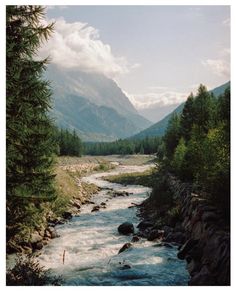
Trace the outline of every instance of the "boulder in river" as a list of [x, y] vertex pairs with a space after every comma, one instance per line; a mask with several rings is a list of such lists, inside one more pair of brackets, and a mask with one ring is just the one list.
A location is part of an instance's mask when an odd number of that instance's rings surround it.
[[72, 217], [72, 213], [67, 211], [63, 213], [63, 218], [67, 220], [70, 220]]
[[94, 206], [92, 210], [91, 211], [91, 212], [95, 212], [100, 210], [100, 206], [96, 205], [97, 206]]
[[118, 254], [119, 254], [128, 249], [133, 245], [130, 243], [125, 243], [119, 251]]
[[132, 242], [137, 242], [141, 239], [136, 235], [134, 235], [131, 241]]
[[107, 207], [105, 202], [103, 202], [99, 205], [103, 208], [106, 208]]
[[128, 222], [125, 222], [121, 224], [118, 228], [118, 232], [125, 235], [128, 235], [134, 232], [134, 227], [132, 223]]

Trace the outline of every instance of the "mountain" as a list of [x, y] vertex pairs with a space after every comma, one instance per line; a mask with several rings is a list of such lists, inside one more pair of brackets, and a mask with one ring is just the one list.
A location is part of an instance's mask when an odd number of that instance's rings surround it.
[[[168, 125], [168, 122], [171, 117], [174, 113], [178, 113], [177, 114], [181, 113], [184, 107], [185, 102], [183, 102], [174, 110], [169, 114], [163, 118], [163, 119], [158, 122], [154, 124], [148, 128], [138, 133], [131, 138], [140, 139], [147, 137], [159, 136], [163, 136], [165, 132]], [[225, 89], [229, 87], [230, 85], [230, 81], [214, 89], [209, 91], [210, 92], [211, 92], [217, 97], [222, 94], [224, 93]]]
[[63, 70], [53, 65], [49, 65], [46, 74], [46, 78], [51, 81], [51, 85], [53, 90], [53, 105], [51, 114], [55, 120], [56, 124], [60, 127], [72, 129], [76, 130], [83, 140], [88, 141], [109, 141], [130, 136], [150, 126], [152, 123], [140, 115], [123, 92], [114, 81], [98, 73], [88, 73], [77, 70]]
[[131, 121], [125, 117], [120, 115], [117, 111], [109, 107], [103, 106], [98, 106], [92, 103], [88, 99], [75, 95], [67, 95], [65, 98], [55, 99], [53, 112], [56, 117], [58, 125], [63, 128], [76, 129], [80, 135], [82, 139], [97, 140], [105, 140], [109, 141], [114, 140], [118, 137], [121, 138], [125, 138], [136, 129]]
[[163, 106], [161, 107], [158, 105], [153, 105], [147, 108], [139, 109], [138, 108], [138, 113], [144, 117], [147, 118], [154, 123], [158, 122], [159, 121], [174, 110], [178, 104], [178, 103], [176, 104]]

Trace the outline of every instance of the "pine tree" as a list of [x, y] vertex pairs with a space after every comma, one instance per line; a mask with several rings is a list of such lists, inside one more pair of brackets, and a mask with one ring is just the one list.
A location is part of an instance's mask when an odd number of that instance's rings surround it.
[[47, 41], [53, 30], [53, 24], [46, 26], [42, 25], [41, 21], [44, 16], [44, 9], [40, 6], [6, 6], [6, 102], [7, 142], [7, 195], [8, 199], [16, 196], [20, 198], [24, 197], [35, 198], [51, 198], [54, 194], [53, 180], [55, 176], [52, 174], [53, 160], [53, 155], [55, 147], [52, 123], [48, 116], [48, 111], [50, 107], [50, 100], [51, 92], [49, 88], [49, 83], [43, 79], [43, 73], [46, 68], [47, 60], [36, 60], [37, 51], [43, 41]]
[[191, 93], [186, 102], [183, 109], [180, 120], [180, 131], [185, 140], [189, 140], [190, 138], [192, 127], [193, 127], [195, 114], [194, 113], [194, 97], [192, 93]]
[[206, 135], [209, 129], [213, 126], [214, 122], [215, 104], [215, 100], [214, 96], [210, 94], [205, 86], [201, 84], [198, 89], [198, 92], [194, 102], [194, 109], [195, 107], [194, 116], [194, 122], [198, 128], [199, 134]]
[[169, 159], [172, 159], [176, 147], [177, 147], [180, 137], [180, 118], [177, 114], [173, 114], [168, 123], [168, 125], [164, 138], [163, 137], [166, 147], [166, 154]]

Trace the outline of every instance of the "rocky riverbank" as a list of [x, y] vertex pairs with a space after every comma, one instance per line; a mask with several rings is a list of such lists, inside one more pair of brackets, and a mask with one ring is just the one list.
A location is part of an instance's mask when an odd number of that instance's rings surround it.
[[143, 219], [138, 226], [139, 230], [138, 236], [144, 237], [151, 241], [156, 241], [160, 245], [170, 247], [177, 244], [179, 249], [178, 256], [181, 259], [185, 259], [187, 264], [187, 269], [190, 275], [189, 285], [199, 286], [204, 285], [230, 285], [230, 233], [229, 228], [223, 219], [221, 212], [211, 204], [207, 200], [192, 192], [190, 185], [185, 184], [168, 174], [167, 177], [168, 186], [173, 195], [176, 207], [176, 211], [170, 213], [165, 206], [158, 209], [153, 203], [152, 197], [145, 201], [140, 207], [140, 216]]

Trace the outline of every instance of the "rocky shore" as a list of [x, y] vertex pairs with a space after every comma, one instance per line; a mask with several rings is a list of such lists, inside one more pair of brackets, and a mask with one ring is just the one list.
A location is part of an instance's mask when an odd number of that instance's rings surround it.
[[[196, 286], [221, 286], [230, 285], [230, 233], [229, 228], [226, 224], [220, 211], [215, 207], [210, 204], [207, 200], [202, 198], [197, 194], [191, 193], [191, 186], [182, 183], [171, 175], [168, 175], [169, 186], [179, 210], [178, 217], [173, 216], [165, 217], [165, 224], [160, 219], [160, 212], [154, 207], [150, 198], [143, 202], [139, 208], [139, 214], [142, 220], [137, 227], [139, 231], [136, 236], [146, 238], [151, 241], [155, 241], [160, 246], [165, 246], [170, 248], [174, 245], [178, 245], [178, 258], [186, 261], [186, 266], [190, 276], [189, 285]], [[162, 214], [168, 213], [163, 209]]]

